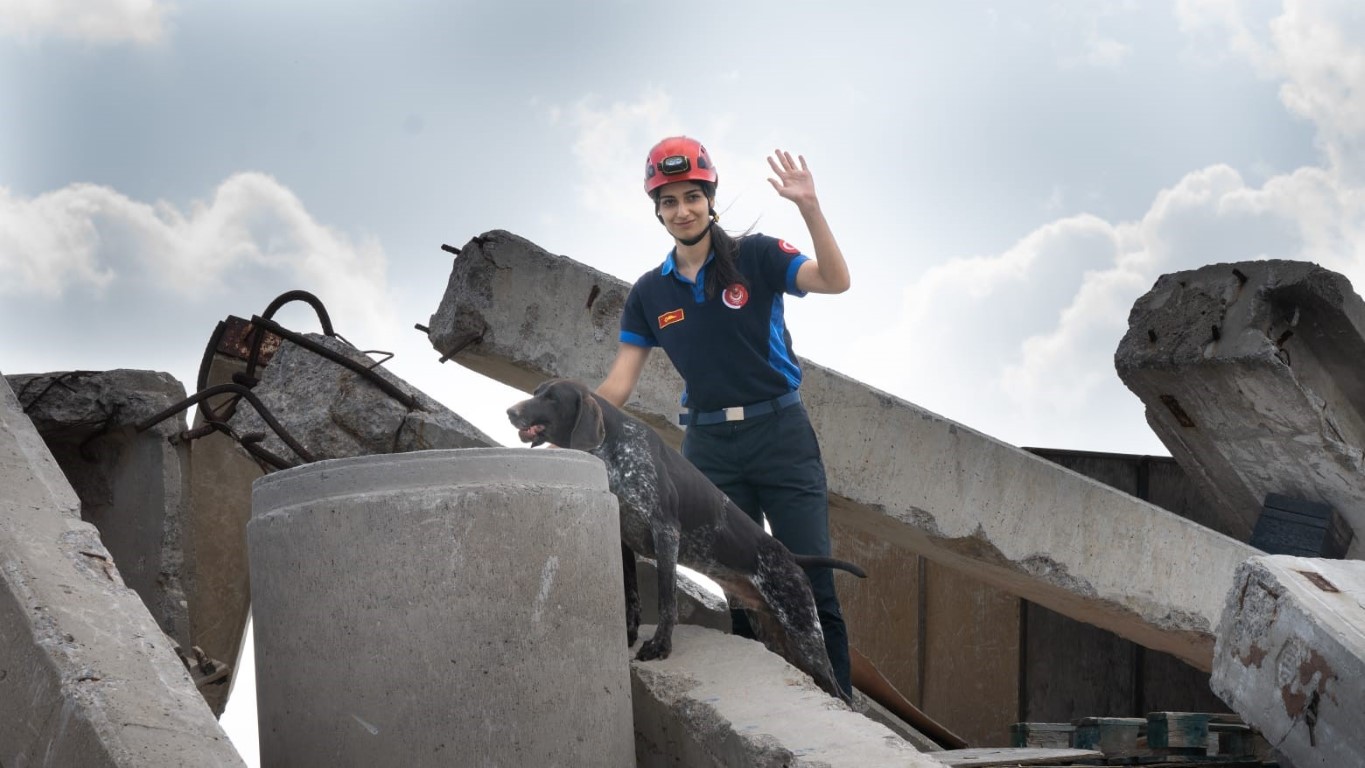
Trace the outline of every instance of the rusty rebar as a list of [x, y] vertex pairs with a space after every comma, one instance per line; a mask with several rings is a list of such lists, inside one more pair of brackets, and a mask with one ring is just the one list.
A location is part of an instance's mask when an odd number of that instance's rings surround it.
[[251, 322], [304, 348], [326, 358], [363, 376], [383, 392], [402, 404], [410, 410], [425, 410], [414, 398], [370, 368], [296, 332], [287, 329], [271, 320], [260, 317], [252, 317]]
[[313, 455], [285, 429], [251, 390], [239, 384], [219, 384], [200, 391], [180, 402], [134, 425], [136, 431], [141, 432], [199, 402], [206, 398], [225, 393], [232, 393], [244, 398], [255, 408], [262, 418], [289, 448], [307, 463], [314, 461]]

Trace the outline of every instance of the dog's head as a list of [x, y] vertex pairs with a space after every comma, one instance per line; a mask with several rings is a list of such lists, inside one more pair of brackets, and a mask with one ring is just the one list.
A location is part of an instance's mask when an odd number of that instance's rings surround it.
[[522, 441], [534, 447], [546, 442], [566, 448], [589, 451], [598, 447], [606, 437], [601, 408], [590, 390], [580, 382], [564, 379], [553, 379], [540, 384], [531, 398], [518, 403], [507, 410], [508, 417]]

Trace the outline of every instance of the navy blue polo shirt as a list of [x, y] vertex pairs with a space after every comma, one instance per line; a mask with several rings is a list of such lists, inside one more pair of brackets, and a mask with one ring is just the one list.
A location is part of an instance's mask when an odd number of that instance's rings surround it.
[[676, 248], [669, 253], [664, 263], [639, 278], [628, 295], [622, 315], [620, 341], [639, 347], [662, 346], [686, 383], [681, 404], [704, 412], [768, 401], [799, 388], [801, 373], [784, 320], [783, 295], [805, 296], [796, 286], [796, 272], [808, 258], [785, 241], [755, 233], [739, 238], [737, 265], [749, 285], [732, 286], [708, 299], [705, 294], [706, 269], [711, 268], [715, 253], [710, 254], [693, 283], [675, 269]]

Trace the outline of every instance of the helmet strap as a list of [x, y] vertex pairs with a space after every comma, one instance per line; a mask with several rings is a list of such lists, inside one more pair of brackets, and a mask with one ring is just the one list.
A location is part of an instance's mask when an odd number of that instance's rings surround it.
[[714, 222], [712, 222], [695, 237], [686, 239], [674, 237], [680, 243], [686, 246], [691, 246], [695, 245], [705, 238], [709, 234]]

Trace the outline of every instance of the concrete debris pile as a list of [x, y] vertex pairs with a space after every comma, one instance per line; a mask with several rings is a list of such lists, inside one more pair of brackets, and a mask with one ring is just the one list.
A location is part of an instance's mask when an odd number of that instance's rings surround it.
[[[378, 386], [370, 378], [292, 342], [284, 341], [251, 391], [308, 453], [308, 461], [446, 448], [489, 447], [498, 443], [460, 416], [387, 371], [351, 345], [335, 337], [305, 333], [304, 338], [360, 364], [407, 399], [406, 403]], [[265, 421], [260, 411], [240, 403], [229, 424], [238, 435], [262, 435], [261, 447], [294, 463], [303, 461]]]
[[[174, 651], [175, 644], [162, 630], [139, 594], [126, 586], [118, 564], [94, 525], [81, 519], [81, 501], [6, 381], [0, 381], [0, 584], [0, 765], [120, 766], [126, 768], [153, 765], [244, 766]], [[173, 505], [150, 509], [138, 551], [155, 557], [165, 539], [161, 522]], [[123, 477], [112, 489], [122, 491], [133, 479], [117, 473], [105, 477]], [[104, 470], [121, 465], [103, 461]]]
[[[1365, 377], [1365, 304], [1340, 274], [1292, 262], [1243, 262], [1164, 276], [1135, 306], [1115, 364], [1175, 459], [1021, 450], [804, 360], [803, 400], [820, 435], [829, 478], [835, 556], [856, 555], [869, 580], [839, 579], [858, 668], [893, 698], [939, 712], [974, 743], [1004, 747], [1009, 723], [1154, 712], [1209, 711], [1209, 687], [1273, 743], [1284, 766], [1365, 764], [1357, 680], [1365, 673], [1365, 576], [1359, 562], [1264, 556], [1247, 542], [1269, 501], [1291, 523], [1301, 509], [1327, 510], [1316, 530], [1358, 559], [1365, 516]], [[249, 604], [246, 538], [254, 481], [266, 472], [332, 459], [320, 474], [343, 484], [355, 458], [438, 449], [507, 449], [336, 335], [316, 298], [292, 291], [251, 321], [231, 318], [214, 333], [194, 399], [166, 374], [123, 371], [8, 376], [0, 395], [0, 723], [0, 765], [241, 765], [213, 717], [227, 704]], [[698, 585], [688, 582], [672, 659], [629, 665], [638, 765], [965, 765], [1011, 756], [949, 750], [862, 697], [857, 715], [758, 644], [726, 635], [726, 605]], [[438, 355], [527, 392], [549, 376], [600, 381], [616, 352], [618, 320], [629, 285], [508, 233], [494, 230], [459, 248], [441, 303], [424, 329]], [[534, 620], [554, 613], [557, 529], [547, 522], [460, 559], [458, 530], [404, 541], [444, 548], [420, 576], [433, 579], [458, 562], [522, 569], [528, 547], [539, 565], [526, 573]], [[676, 445], [680, 381], [664, 355], [652, 355], [628, 408]], [[260, 561], [259, 587], [277, 599], [301, 564], [289, 545]], [[269, 318], [280, 303], [299, 297], [318, 309], [323, 334], [294, 334]], [[357, 547], [384, 548], [382, 524], [349, 532]], [[289, 647], [288, 611], [276, 607], [267, 636]], [[525, 508], [507, 514], [544, 514], [546, 489], [530, 483]], [[373, 736], [374, 720], [353, 712], [344, 728]], [[516, 448], [504, 462], [541, 461], [551, 452]], [[446, 649], [439, 638], [423, 638], [405, 658]], [[399, 626], [421, 612], [414, 597], [391, 620]], [[204, 399], [192, 430], [178, 413]], [[590, 620], [614, 627], [619, 604]], [[275, 756], [298, 746], [275, 734]], [[515, 705], [503, 703], [492, 719], [515, 717]], [[302, 649], [334, 619], [323, 615]]]

